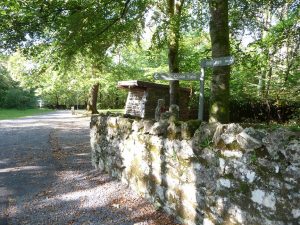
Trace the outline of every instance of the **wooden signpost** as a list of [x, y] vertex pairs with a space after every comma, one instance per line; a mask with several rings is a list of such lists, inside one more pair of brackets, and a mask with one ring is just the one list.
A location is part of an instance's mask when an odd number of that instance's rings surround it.
[[223, 66], [227, 66], [233, 64], [234, 60], [235, 59], [231, 56], [225, 56], [227, 57], [222, 57], [211, 59], [207, 59], [201, 60], [200, 67], [201, 72], [200, 74], [196, 73], [155, 73], [152, 77], [156, 80], [200, 80], [200, 88], [199, 103], [198, 118], [199, 120], [203, 120], [204, 105], [204, 85], [205, 75], [204, 68], [210, 67]]
[[204, 68], [208, 67], [225, 66], [230, 65], [234, 62], [234, 58], [231, 56], [227, 56], [225, 57], [221, 57], [209, 60], [207, 59], [202, 60], [201, 63], [201, 67]]
[[155, 73], [153, 76], [155, 80], [199, 80], [200, 76], [200, 74], [192, 73]]

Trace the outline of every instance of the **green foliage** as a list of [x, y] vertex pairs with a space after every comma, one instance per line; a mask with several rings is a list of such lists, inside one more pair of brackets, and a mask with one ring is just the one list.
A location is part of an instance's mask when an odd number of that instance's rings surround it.
[[200, 147], [203, 148], [207, 148], [211, 146], [212, 146], [213, 143], [212, 138], [208, 137], [206, 138], [200, 143]]
[[36, 106], [36, 99], [33, 92], [27, 91], [17, 88], [12, 88], [14, 89], [9, 89], [6, 93], [3, 103], [3, 107], [6, 108], [10, 109], [11, 108], [20, 109], [31, 108]]
[[[125, 104], [127, 92], [119, 90], [116, 86], [118, 81], [136, 79], [154, 82], [152, 76], [154, 72], [168, 72], [168, 26], [169, 22], [167, 2], [150, 0], [116, 1], [104, 0], [99, 2], [74, 0], [70, 1], [59, 0], [55, 1], [14, 1], [2, 0], [0, 4], [0, 47], [4, 53], [17, 50], [8, 57], [0, 56], [0, 103], [3, 107], [6, 93], [11, 100], [13, 94], [25, 99], [19, 101], [25, 103], [27, 94], [19, 94], [24, 90], [34, 89], [37, 95], [50, 105], [84, 105], [91, 85], [96, 82], [100, 83], [98, 107], [103, 108], [122, 108]], [[230, 87], [232, 101], [240, 102], [241, 107], [252, 102], [259, 102], [279, 108], [292, 102], [299, 103], [300, 99], [299, 46], [299, 1], [266, 1], [230, 0], [229, 14], [231, 38], [231, 53], [235, 58], [235, 62], [231, 67]], [[180, 25], [179, 70], [183, 72], [199, 72], [200, 59], [211, 58], [211, 43], [208, 31], [209, 18], [207, 1], [186, 0], [182, 9]], [[199, 81], [180, 82], [181, 86], [191, 88], [192, 92], [191, 108], [198, 108]], [[205, 96], [206, 100], [210, 98], [211, 69], [206, 69]], [[151, 29], [147, 31], [147, 35], [142, 36], [146, 22]], [[299, 119], [296, 114], [292, 119], [297, 127]], [[152, 43], [148, 41], [148, 35], [152, 35]], [[169, 83], [162, 81], [155, 81], [159, 83]], [[144, 14], [148, 11], [149, 17]]]
[[255, 152], [253, 152], [250, 157], [250, 160], [252, 164], [255, 164], [256, 163], [258, 158]]
[[240, 181], [238, 191], [245, 195], [251, 193], [251, 189], [248, 183], [243, 181]]

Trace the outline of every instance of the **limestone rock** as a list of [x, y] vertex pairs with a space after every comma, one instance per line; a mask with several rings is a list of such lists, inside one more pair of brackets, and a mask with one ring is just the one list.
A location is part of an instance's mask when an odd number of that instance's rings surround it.
[[272, 132], [262, 139], [262, 142], [263, 144], [266, 148], [268, 152], [273, 159], [279, 159], [279, 155], [281, 154], [286, 155], [285, 150], [285, 145], [288, 143], [289, 139], [293, 134], [293, 132], [291, 132], [285, 129], [280, 128]]
[[155, 122], [156, 121], [149, 120], [145, 120], [144, 122], [143, 120], [143, 125], [144, 129], [143, 132], [144, 134], [148, 134], [150, 131]]
[[246, 128], [240, 133], [236, 136], [237, 141], [241, 148], [248, 150], [249, 149], [257, 149], [261, 147], [262, 147], [262, 140], [266, 135], [264, 132], [257, 130], [251, 127], [247, 128]]
[[285, 157], [286, 160], [293, 165], [300, 167], [300, 140], [295, 139], [293, 140], [292, 140], [287, 144], [285, 148], [281, 150], [281, 152]]
[[207, 145], [212, 142], [213, 137], [215, 132], [217, 128], [220, 124], [218, 123], [202, 123], [199, 128], [195, 131], [193, 138], [193, 149], [196, 151], [203, 148], [204, 147], [208, 147], [204, 145]]
[[150, 134], [155, 135], [162, 136], [166, 134], [167, 129], [169, 125], [166, 121], [161, 121], [154, 123], [154, 124], [151, 128], [149, 132]]
[[223, 147], [227, 147], [234, 148], [233, 145], [238, 142], [237, 141], [236, 137], [239, 133], [243, 131], [243, 128], [238, 124], [233, 123], [229, 124], [222, 124], [218, 125], [214, 134], [213, 139], [214, 144], [219, 147], [222, 145], [226, 145]]
[[132, 124], [132, 131], [137, 132], [138, 132], [142, 129], [143, 129], [144, 126], [143, 121], [139, 121], [135, 120]]
[[179, 139], [181, 136], [181, 127], [179, 126], [175, 126], [177, 125], [173, 122], [171, 122], [168, 127], [167, 130], [167, 135], [168, 133], [167, 137], [172, 140], [177, 139]]
[[199, 120], [189, 120], [191, 121], [183, 122], [181, 124], [181, 138], [184, 139], [189, 139], [193, 138], [193, 137], [195, 133], [199, 127], [201, 123], [201, 121]]
[[188, 159], [194, 156], [194, 153], [192, 147], [191, 141], [189, 141], [183, 140], [182, 142], [181, 140], [181, 145], [179, 151], [177, 152], [178, 156], [179, 157], [183, 159]]

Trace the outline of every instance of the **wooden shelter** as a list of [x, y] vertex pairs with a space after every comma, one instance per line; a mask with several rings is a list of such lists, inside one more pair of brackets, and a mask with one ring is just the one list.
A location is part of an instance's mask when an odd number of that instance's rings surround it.
[[[159, 99], [164, 99], [166, 108], [167, 111], [169, 107], [169, 85], [166, 85], [148, 82], [136, 80], [132, 80], [128, 81], [122, 81], [118, 82], [118, 88], [126, 89], [129, 91], [128, 94], [125, 109], [125, 114], [127, 114], [147, 119], [151, 119], [155, 117], [155, 110], [157, 103]], [[180, 108], [179, 117], [183, 120], [188, 118], [188, 105], [190, 97], [190, 89], [186, 88], [180, 88], [179, 107]]]

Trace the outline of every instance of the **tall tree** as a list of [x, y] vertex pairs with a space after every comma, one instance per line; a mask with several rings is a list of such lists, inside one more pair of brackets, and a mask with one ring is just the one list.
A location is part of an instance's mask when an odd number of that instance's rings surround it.
[[[181, 15], [182, 9], [184, 2], [184, 0], [168, 0], [168, 14], [169, 18], [168, 41], [168, 58], [169, 72], [172, 73], [178, 73], [179, 71], [179, 65], [178, 54], [180, 35], [180, 31]], [[169, 81], [170, 91], [170, 105], [173, 104], [179, 104], [179, 80]]]
[[99, 88], [99, 82], [94, 84], [93, 84], [90, 90], [87, 103], [87, 111], [91, 112], [92, 114], [96, 114], [98, 113], [97, 108], [97, 99]]
[[[210, 33], [212, 49], [212, 57], [215, 58], [220, 57], [229, 56], [230, 52], [229, 34], [228, 17], [228, 0], [209, 0], [209, 7], [211, 16], [210, 25]], [[230, 66], [223, 66], [221, 67], [214, 67], [213, 72], [211, 86], [211, 100], [209, 121], [214, 122], [229, 123], [229, 102], [230, 92], [229, 88], [230, 74]]]

